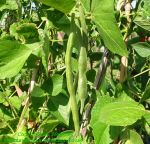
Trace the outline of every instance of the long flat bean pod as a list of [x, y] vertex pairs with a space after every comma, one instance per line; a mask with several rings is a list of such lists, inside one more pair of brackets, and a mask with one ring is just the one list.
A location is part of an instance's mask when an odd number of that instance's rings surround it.
[[78, 65], [78, 70], [79, 74], [78, 81], [78, 95], [81, 105], [80, 110], [81, 115], [82, 113], [84, 108], [84, 104], [87, 97], [87, 80], [86, 76], [87, 66], [87, 55], [86, 51], [88, 50], [88, 42], [87, 31], [87, 27], [84, 14], [83, 8], [81, 4], [80, 3], [79, 10], [80, 14], [81, 32], [82, 40], [81, 45], [79, 58]]
[[78, 65], [79, 63], [78, 68], [79, 73], [78, 84], [78, 94], [81, 104], [80, 113], [82, 113], [84, 108], [84, 104], [87, 97], [87, 80], [86, 76], [87, 64], [87, 57], [86, 48], [82, 46], [80, 50], [79, 60]]
[[78, 111], [76, 99], [75, 95], [75, 91], [73, 85], [73, 78], [71, 64], [71, 59], [72, 51], [74, 40], [75, 34], [72, 32], [71, 32], [68, 39], [66, 54], [65, 59], [66, 69], [66, 73], [67, 85], [68, 91], [70, 95], [71, 105], [71, 107], [73, 118], [75, 129], [75, 133], [78, 134], [79, 134], [80, 127], [79, 126], [79, 120]]

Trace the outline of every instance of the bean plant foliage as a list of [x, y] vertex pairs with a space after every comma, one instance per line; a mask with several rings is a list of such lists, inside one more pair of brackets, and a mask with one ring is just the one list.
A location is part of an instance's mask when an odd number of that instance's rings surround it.
[[30, 143], [53, 144], [57, 143], [66, 144], [150, 144], [150, 44], [150, 0], [0, 0], [0, 100], [0, 143], [12, 144], [21, 143], [19, 144]]

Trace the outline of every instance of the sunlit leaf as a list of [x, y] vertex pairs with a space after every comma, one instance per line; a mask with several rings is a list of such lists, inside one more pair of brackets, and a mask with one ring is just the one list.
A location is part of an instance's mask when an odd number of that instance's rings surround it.
[[3, 79], [12, 77], [19, 73], [19, 72], [23, 66], [25, 62], [29, 56], [31, 54], [32, 50], [26, 47], [26, 46], [15, 41], [11, 41], [8, 40], [4, 41], [0, 41], [0, 79]]
[[143, 117], [144, 117], [144, 118], [148, 124], [149, 126], [150, 124], [150, 111], [146, 110], [146, 111]]
[[7, 9], [11, 10], [15, 10], [18, 9], [17, 1], [15, 0], [1, 0], [0, 3], [0, 11]]
[[124, 136], [126, 141], [125, 144], [144, 144], [140, 136], [137, 132], [133, 130], [129, 130], [126, 135], [127, 136]]
[[42, 59], [42, 63], [45, 69], [47, 76], [48, 74], [48, 61], [50, 49], [49, 47], [50, 47], [49, 39], [48, 35], [48, 31], [40, 29], [39, 30], [40, 39], [42, 47], [40, 50], [40, 56]]
[[104, 123], [100, 123], [102, 122], [96, 123], [95, 121], [95, 124], [92, 124], [93, 132], [96, 144], [102, 144], [111, 143], [111, 141], [109, 133], [110, 130], [110, 126]]
[[59, 1], [55, 0], [37, 0], [45, 4], [46, 5], [53, 7], [58, 10], [65, 13], [69, 13], [71, 10], [75, 5], [76, 1], [74, 0], [57, 0]]
[[140, 42], [138, 43], [132, 44], [132, 46], [138, 54], [142, 57], [149, 57], [150, 55], [150, 44], [146, 42]]
[[[118, 126], [125, 126], [130, 125], [134, 123], [139, 119], [145, 114], [144, 107], [133, 101], [125, 101], [127, 102], [120, 100], [122, 101], [115, 101], [103, 104], [102, 105], [100, 100], [98, 100], [95, 105], [94, 107], [95, 107], [92, 112], [92, 119], [98, 119], [97, 122], [102, 122], [109, 125]], [[96, 111], [100, 110], [99, 111], [99, 112]]]
[[40, 131], [41, 135], [36, 135], [40, 137], [45, 136], [55, 128], [60, 122], [59, 121], [55, 119], [50, 118], [48, 119], [47, 119], [43, 122], [42, 123], [40, 126], [38, 130]]
[[[144, 108], [136, 103], [128, 102], [124, 103], [126, 102], [115, 102], [110, 104], [109, 104], [103, 107], [102, 110], [99, 115], [100, 115], [99, 118], [101, 121], [106, 123], [107, 124], [119, 126], [123, 126], [130, 125], [134, 123], [143, 116], [144, 112]], [[107, 116], [106, 114], [107, 112]]]
[[39, 37], [38, 31], [35, 24], [33, 23], [27, 23], [17, 22], [19, 23], [15, 23], [10, 26], [10, 34], [13, 36], [18, 40], [18, 39], [22, 41], [23, 42], [29, 43], [33, 42], [31, 43], [35, 42], [39, 40], [38, 35]]
[[143, 95], [140, 101], [141, 102], [142, 102], [150, 98], [150, 81], [147, 85]]
[[117, 25], [116, 18], [115, 20], [114, 5], [114, 1], [106, 0], [92, 0], [92, 4], [91, 11], [93, 21], [96, 23], [98, 30], [100, 34], [100, 35], [104, 41], [105, 45], [108, 49], [114, 53], [121, 55], [127, 56], [127, 49], [122, 36]]
[[51, 113], [60, 121], [68, 125], [69, 123], [69, 119], [70, 111], [69, 106], [70, 108], [69, 103], [69, 101], [67, 97], [65, 95], [61, 94], [58, 94], [60, 95], [54, 97], [50, 97], [49, 101], [48, 102], [48, 108]]
[[45, 94], [44, 90], [42, 90], [39, 86], [35, 86], [32, 92], [31, 91], [31, 96], [36, 97], [41, 97], [45, 96]]
[[101, 144], [110, 143], [111, 141], [109, 133], [110, 129], [110, 126], [109, 125], [104, 123], [100, 121], [99, 116], [99, 112], [97, 111], [101, 111], [101, 108], [105, 105], [110, 103], [114, 100], [108, 96], [102, 96], [104, 97], [100, 97], [100, 99], [98, 101], [100, 105], [100, 106], [96, 103], [92, 111], [91, 124], [92, 129], [93, 127], [93, 132], [96, 144]]
[[134, 23], [140, 27], [148, 31], [150, 31], [150, 22], [148, 22], [148, 21], [137, 18], [137, 19], [134, 20]]

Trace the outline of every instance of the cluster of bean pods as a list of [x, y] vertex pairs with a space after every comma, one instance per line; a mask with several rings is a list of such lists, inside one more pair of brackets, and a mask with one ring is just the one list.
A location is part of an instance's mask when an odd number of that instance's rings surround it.
[[[73, 79], [72, 67], [71, 63], [72, 51], [75, 41], [75, 37], [77, 34], [74, 28], [75, 28], [74, 25], [75, 25], [74, 16], [72, 16], [71, 29], [71, 30], [70, 34], [68, 38], [66, 54], [65, 59], [66, 68], [66, 72], [67, 86], [70, 97], [71, 103], [71, 107], [73, 118], [75, 129], [76, 132], [79, 132], [79, 127], [80, 129], [79, 122], [78, 107], [76, 94], [75, 89], [73, 83], [74, 80]], [[81, 22], [81, 29], [78, 34], [79, 34], [81, 38], [80, 42], [78, 64], [78, 80], [77, 95], [79, 99], [80, 105], [80, 113], [82, 114], [84, 109], [85, 101], [87, 97], [87, 80], [86, 76], [87, 66], [87, 48], [88, 42], [85, 36], [86, 35], [85, 31], [85, 27], [83, 26], [86, 24]], [[86, 44], [84, 43], [87, 42]]]

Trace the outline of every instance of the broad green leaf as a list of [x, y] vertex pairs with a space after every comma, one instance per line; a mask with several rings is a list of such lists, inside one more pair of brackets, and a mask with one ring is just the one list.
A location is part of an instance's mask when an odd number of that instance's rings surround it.
[[45, 69], [47, 76], [48, 74], [48, 61], [50, 49], [50, 44], [48, 34], [48, 30], [44, 30], [40, 29], [39, 30], [40, 39], [42, 47], [40, 50], [40, 56], [42, 59], [42, 63]]
[[7, 121], [13, 119], [13, 117], [9, 110], [4, 107], [1, 107], [0, 112], [0, 121]]
[[145, 111], [144, 107], [133, 101], [115, 100], [111, 98], [104, 96], [106, 97], [101, 97], [96, 103], [92, 111], [92, 116], [91, 123], [97, 122], [98, 123], [104, 123], [108, 125], [117, 126], [125, 126], [130, 125], [134, 123], [144, 115]]
[[125, 126], [130, 125], [134, 123], [144, 115], [145, 111], [144, 112], [144, 107], [141, 105], [137, 105], [139, 104], [135, 102], [131, 102], [127, 101], [128, 102], [122, 101], [124, 102], [120, 101], [121, 102], [117, 101], [119, 102], [115, 102], [107, 104], [103, 107], [101, 109], [99, 113], [99, 118], [98, 116], [99, 121], [100, 121], [107, 124], [117, 126]]
[[92, 70], [87, 71], [86, 76], [87, 76], [87, 80], [93, 83], [94, 83], [95, 78], [96, 74], [96, 71], [94, 69], [90, 69]]
[[68, 98], [64, 95], [60, 93], [60, 94], [54, 97], [49, 97], [48, 106], [49, 111], [60, 121], [67, 125], [69, 124], [70, 109], [68, 108], [70, 107]]
[[92, 5], [91, 12], [93, 21], [96, 23], [98, 30], [100, 34], [100, 35], [104, 41], [105, 45], [108, 49], [114, 53], [124, 56], [127, 56], [127, 51], [126, 46], [124, 42], [121, 34], [117, 25], [116, 18], [115, 20], [114, 5], [114, 1], [112, 0], [92, 0]]
[[150, 81], [147, 86], [141, 99], [140, 102], [142, 102], [150, 98]]
[[[120, 94], [118, 91], [117, 95], [118, 99], [117, 97], [116, 101], [125, 101], [123, 102], [129, 101], [133, 101], [134, 103], [134, 100], [130, 97], [129, 97], [127, 93], [121, 89]], [[117, 86], [116, 89], [118, 88]]]
[[150, 44], [146, 42], [140, 42], [138, 43], [132, 44], [132, 46], [138, 54], [142, 57], [149, 57], [150, 55]]
[[25, 43], [32, 43], [38, 41], [39, 41], [38, 35], [39, 37], [38, 31], [35, 24], [33, 23], [29, 23], [19, 22], [17, 23], [13, 23], [10, 27], [10, 34], [16, 38], [18, 41], [18, 39]]
[[14, 135], [10, 134], [3, 134], [5, 135], [0, 135], [0, 143], [11, 144], [9, 143], [14, 143], [15, 141]]
[[149, 21], [150, 21], [150, 1], [148, 0], [143, 0], [144, 2], [144, 4], [142, 10], [142, 15], [143, 19], [145, 19]]
[[98, 122], [99, 121], [95, 122], [91, 125], [93, 129], [94, 138], [95, 142], [95, 144], [106, 144], [107, 143], [108, 144], [112, 142], [110, 138], [110, 133], [109, 135], [110, 127], [110, 126], [104, 123]]
[[150, 7], [149, 9], [150, 5], [150, 1], [148, 0], [143, 0], [144, 3], [142, 3], [141, 8], [139, 6], [136, 18], [134, 19], [134, 23], [140, 27], [148, 31], [150, 31]]
[[42, 124], [39, 126], [38, 131], [40, 131], [41, 135], [40, 134], [38, 135], [37, 136], [35, 132], [35, 136], [33, 133], [33, 136], [42, 137], [44, 137], [56, 127], [60, 122], [59, 121], [55, 119], [49, 118], [50, 119], [46, 119], [43, 123], [42, 121]]
[[74, 136], [74, 131], [70, 130], [66, 130], [68, 131], [61, 132], [56, 138], [52, 139], [52, 142], [57, 143], [61, 143], [76, 144], [82, 144], [80, 143], [87, 144], [83, 142], [83, 138], [80, 136]]
[[13, 10], [14, 10], [18, 9], [18, 6], [16, 0], [1, 0], [0, 3], [0, 11], [2, 11], [6, 9]]
[[8, 144], [6, 143], [10, 144], [9, 143], [15, 144], [13, 143], [19, 143], [17, 144], [21, 143], [19, 144], [24, 144], [23, 141], [26, 140], [26, 142], [30, 143], [28, 142], [30, 142], [29, 139], [27, 132], [27, 130], [25, 126], [23, 126], [23, 128], [19, 131], [15, 133], [11, 134], [6, 134], [0, 135], [0, 143], [3, 143]]
[[6, 0], [1, 0], [0, 2], [0, 6], [1, 6], [6, 3]]
[[83, 138], [80, 136], [74, 136], [74, 135], [70, 137], [68, 141], [68, 144], [86, 144], [88, 143], [84, 141], [85, 138], [83, 136]]
[[57, 95], [62, 91], [63, 83], [63, 76], [61, 75], [60, 75], [57, 74], [53, 75], [51, 79], [52, 79], [52, 85], [49, 85], [50, 87], [53, 86], [52, 92], [52, 96], [56, 96]]
[[58, 10], [64, 13], [69, 13], [74, 6], [75, 6], [76, 2], [75, 0], [37, 0], [39, 1], [46, 5], [53, 7]]
[[110, 131], [109, 131], [111, 139], [113, 140], [118, 138], [118, 136], [119, 138], [121, 134], [124, 129], [124, 127], [120, 126], [110, 126]]
[[106, 96], [101, 96], [96, 102], [96, 103], [93, 108], [92, 111], [91, 123], [95, 123], [96, 122], [98, 117], [99, 117], [99, 111], [101, 111], [101, 108], [107, 104], [112, 103], [114, 99], [109, 96], [105, 95]]
[[148, 124], [149, 126], [150, 124], [150, 111], [146, 110], [146, 111], [143, 117], [144, 117], [144, 118]]
[[108, 144], [112, 142], [112, 140], [118, 137], [121, 132], [121, 127], [117, 127], [111, 126], [107, 124], [100, 121], [99, 118], [99, 111], [101, 111], [101, 108], [105, 105], [113, 102], [114, 100], [114, 99], [108, 96], [104, 96], [100, 97], [98, 101], [101, 106], [100, 108], [98, 104], [97, 106], [97, 102], [92, 111], [91, 121], [90, 123], [93, 130], [94, 138], [96, 144], [104, 144], [108, 143]]
[[47, 12], [47, 16], [49, 17], [42, 17], [42, 20], [45, 21], [46, 21], [46, 26], [48, 29], [52, 29], [57, 27], [60, 31], [61, 30], [68, 35], [70, 32], [70, 22], [69, 17], [65, 14], [55, 9], [50, 8]]
[[[37, 114], [38, 116], [37, 112], [38, 113], [39, 108], [41, 108], [46, 100], [47, 97], [43, 96], [45, 95], [41, 96], [43, 95], [39, 96], [38, 95], [34, 96], [31, 96], [32, 109], [30, 109], [30, 114], [31, 112], [30, 116], [31, 114], [35, 119]], [[32, 114], [33, 112], [33, 116]]]
[[5, 32], [2, 32], [0, 39], [1, 40], [14, 40], [14, 37]]
[[20, 110], [21, 106], [21, 101], [18, 96], [14, 96], [9, 98], [10, 102], [14, 108], [17, 108], [15, 109]]
[[32, 50], [28, 48], [24, 45], [14, 41], [5, 40], [7, 41], [0, 41], [0, 79], [3, 79], [12, 77], [18, 74], [21, 69], [23, 66], [25, 62], [29, 56], [31, 54]]
[[[37, 62], [39, 62], [39, 57], [38, 57], [32, 53], [29, 57], [27, 61], [26, 60], [27, 66], [30, 70], [31, 69], [37, 68], [37, 64], [36, 66]], [[37, 47], [36, 47], [37, 49], [39, 48]]]
[[58, 74], [54, 74], [52, 77], [46, 80], [45, 81], [42, 87], [47, 93], [49, 93], [50, 96], [56, 96], [63, 91], [63, 76]]
[[36, 24], [32, 23], [24, 23], [20, 25], [19, 25], [16, 30], [16, 31], [19, 35], [23, 35], [26, 39], [30, 39], [36, 37], [37, 36], [38, 38], [38, 32], [37, 31]]
[[150, 31], [150, 22], [146, 20], [139, 17], [137, 17], [134, 21], [135, 24], [144, 29], [148, 31]]
[[126, 144], [144, 144], [140, 136], [136, 131], [132, 130], [130, 130], [127, 134], [126, 139], [127, 139], [125, 143]]
[[31, 94], [31, 96], [36, 97], [41, 97], [45, 96], [45, 94], [44, 90], [42, 90], [39, 86], [35, 86]]
[[67, 34], [71, 33], [70, 32], [70, 23], [69, 19], [65, 14], [63, 17], [62, 15], [60, 19], [56, 19], [58, 20], [54, 22], [56, 22], [56, 26], [60, 28], [62, 30]]
[[81, 0], [81, 2], [83, 6], [83, 7], [86, 11], [90, 11], [91, 5], [89, 4], [91, 4], [90, 0]]
[[58, 135], [56, 139], [59, 140], [64, 140], [68, 141], [70, 137], [74, 134], [74, 131], [72, 130], [68, 130], [64, 131], [59, 134]]
[[30, 49], [32, 49], [32, 54], [38, 57], [40, 57], [40, 52], [42, 48], [42, 43], [40, 42], [34, 42], [36, 43], [28, 44], [24, 44]]
[[7, 126], [7, 122], [3, 120], [0, 119], [0, 129], [8, 127]]
[[4, 96], [3, 92], [0, 91], [0, 103], [6, 102], [5, 101], [5, 94]]
[[99, 98], [99, 99], [94, 106], [94, 107], [92, 111], [91, 121], [90, 123], [93, 130], [94, 137], [95, 141], [96, 144], [103, 144], [110, 143], [111, 141], [109, 133], [110, 129], [110, 126], [106, 124], [101, 122], [99, 119], [99, 112], [100, 112], [102, 107], [107, 104], [111, 103], [114, 100], [111, 97], [107, 96], [103, 96]]
[[18, 128], [16, 132], [13, 136], [12, 134], [12, 138], [14, 138], [14, 143], [16, 139], [18, 139], [20, 143], [20, 144], [24, 144], [25, 141], [29, 143], [30, 143], [30, 139], [28, 135], [27, 128], [25, 124], [22, 124], [20, 128], [19, 126], [19, 130]]
[[[31, 44], [26, 44], [27, 47], [31, 49], [32, 49], [32, 54], [36, 56], [37, 56], [38, 60], [37, 58], [38, 61], [39, 57], [42, 58], [42, 63], [45, 69], [47, 75], [48, 73], [48, 65], [49, 49], [49, 40], [46, 33], [45, 35], [43, 30], [40, 30], [40, 40], [41, 40], [40, 42], [36, 42]], [[35, 63], [33, 60], [33, 65], [35, 68]], [[30, 65], [32, 62], [29, 61]]]

